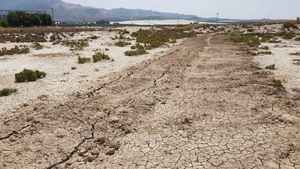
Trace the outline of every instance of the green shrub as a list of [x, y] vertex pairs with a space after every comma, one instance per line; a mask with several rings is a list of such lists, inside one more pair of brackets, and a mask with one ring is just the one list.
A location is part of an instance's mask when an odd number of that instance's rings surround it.
[[73, 51], [83, 50], [83, 48], [89, 46], [88, 39], [81, 39], [79, 40], [64, 40], [62, 43], [67, 46], [71, 48], [69, 49]]
[[111, 58], [109, 56], [103, 53], [99, 52], [96, 53], [92, 56], [93, 60], [93, 62], [97, 62], [103, 60], [108, 60]]
[[282, 32], [277, 35], [281, 36], [283, 39], [290, 40], [288, 39], [293, 39], [296, 35], [294, 33], [290, 32]]
[[17, 92], [17, 89], [7, 88], [3, 88], [5, 89], [0, 90], [0, 97], [8, 96], [12, 94]]
[[22, 46], [15, 46], [14, 48], [8, 49], [4, 47], [5, 48], [0, 49], [0, 56], [8, 55], [21, 54], [25, 54], [30, 52], [30, 51], [29, 47], [25, 45], [20, 45]]
[[91, 61], [91, 58], [83, 57], [78, 56], [78, 62], [79, 64], [83, 64]]
[[245, 43], [250, 47], [258, 47], [261, 43], [259, 37], [255, 34], [244, 34], [242, 35], [232, 35], [231, 38], [232, 41], [238, 43]]
[[289, 22], [287, 22], [283, 24], [283, 28], [288, 29], [292, 28], [293, 29], [298, 29], [297, 25], [293, 23]]
[[29, 13], [20, 11], [17, 11], [13, 12], [9, 12], [9, 14], [7, 16], [7, 20], [8, 26], [15, 27], [19, 27], [24, 26], [22, 27], [39, 26], [48, 26], [52, 24], [52, 19], [50, 15], [43, 13], [42, 14], [38, 13]]
[[5, 20], [0, 19], [0, 27], [7, 27], [8, 25], [7, 21]]
[[116, 46], [121, 47], [127, 46], [131, 44], [130, 43], [125, 41], [119, 41], [115, 43]]
[[15, 74], [15, 81], [19, 83], [20, 82], [29, 82], [36, 81], [38, 79], [44, 78], [46, 75], [46, 73], [41, 71], [36, 70], [36, 71], [31, 70], [27, 69], [24, 69], [22, 72]]

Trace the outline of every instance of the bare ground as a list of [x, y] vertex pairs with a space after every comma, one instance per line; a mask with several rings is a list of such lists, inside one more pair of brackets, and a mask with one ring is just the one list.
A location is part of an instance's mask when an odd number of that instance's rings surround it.
[[168, 54], [154, 60], [148, 61], [118, 73], [111, 74], [102, 80], [100, 85], [88, 92], [79, 94], [63, 103], [49, 104], [46, 98], [41, 98], [15, 112], [9, 112], [1, 115], [0, 131], [0, 168], [155, 168], [300, 168], [300, 154], [299, 100], [291, 97], [289, 93], [276, 89], [270, 85], [273, 75], [259, 69], [246, 54], [241, 46], [234, 45], [221, 35], [204, 35], [186, 40], [182, 45], [172, 48]]

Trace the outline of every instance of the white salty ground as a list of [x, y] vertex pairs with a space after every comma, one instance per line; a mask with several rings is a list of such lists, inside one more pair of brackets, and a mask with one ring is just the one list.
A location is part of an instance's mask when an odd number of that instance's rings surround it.
[[[21, 105], [28, 103], [40, 96], [47, 96], [49, 100], [57, 101], [66, 99], [68, 95], [73, 94], [79, 91], [86, 90], [104, 76], [110, 73], [117, 72], [147, 59], [158, 57], [164, 54], [168, 47], [154, 49], [150, 51], [145, 55], [134, 57], [128, 57], [124, 55], [125, 51], [130, 50], [130, 47], [117, 47], [113, 45], [117, 40], [114, 41], [110, 38], [116, 36], [117, 32], [100, 31], [98, 32], [81, 32], [76, 34], [72, 39], [78, 39], [95, 35], [99, 38], [90, 42], [89, 41], [89, 46], [78, 52], [72, 52], [68, 47], [61, 45], [53, 45], [49, 42], [41, 43], [44, 47], [42, 50], [36, 50], [31, 48], [31, 52], [27, 54], [8, 56], [4, 56], [0, 58], [0, 89], [7, 88], [16, 88], [18, 92], [7, 97], [0, 97], [0, 114], [11, 109], [16, 109]], [[23, 83], [15, 83], [14, 74], [23, 70], [24, 68], [43, 71], [47, 73], [46, 77], [35, 82]], [[77, 64], [77, 53], [85, 57], [90, 57], [99, 49], [109, 55], [115, 61], [103, 61], [96, 63]], [[21, 45], [21, 43], [7, 43], [3, 44], [0, 44], [0, 48], [4, 47], [11, 48], [17, 45]], [[141, 28], [132, 28], [128, 31], [134, 31]], [[29, 43], [22, 43], [31, 47], [33, 45]], [[71, 67], [76, 67], [76, 70], [71, 70]], [[109, 49], [109, 51], [105, 51], [105, 47]]]
[[291, 92], [299, 89], [300, 87], [300, 65], [295, 64], [295, 59], [300, 59], [300, 56], [292, 55], [290, 54], [292, 53], [296, 53], [296, 52], [300, 53], [300, 42], [298, 41], [299, 42], [292, 40], [282, 40], [282, 42], [278, 44], [270, 43], [265, 43], [261, 45], [264, 46], [269, 46], [271, 53], [272, 51], [272, 55], [264, 55], [256, 56], [254, 61], [258, 62], [261, 68], [264, 68], [269, 65], [275, 64], [276, 69], [272, 71], [278, 79], [282, 80], [285, 88], [289, 91]]

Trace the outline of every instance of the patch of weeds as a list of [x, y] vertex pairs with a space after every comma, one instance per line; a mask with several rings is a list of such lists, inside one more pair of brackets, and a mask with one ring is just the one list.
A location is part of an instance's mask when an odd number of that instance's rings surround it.
[[24, 69], [22, 72], [15, 74], [15, 82], [19, 83], [22, 82], [29, 82], [36, 81], [38, 79], [44, 78], [46, 75], [46, 73], [41, 71], [35, 70], [37, 71], [35, 71], [28, 69]]
[[245, 43], [250, 47], [257, 47], [261, 44], [260, 39], [256, 34], [245, 34], [239, 35], [235, 34], [237, 35], [231, 35], [231, 40], [236, 43]]
[[272, 55], [272, 52], [270, 51], [261, 51], [256, 54], [260, 55]]
[[78, 56], [78, 62], [79, 64], [83, 64], [91, 61], [91, 58], [83, 57]]
[[96, 53], [92, 56], [93, 60], [93, 62], [98, 62], [102, 60], [110, 60], [110, 57], [107, 55], [103, 53], [99, 52]]
[[86, 39], [81, 39], [79, 40], [64, 40], [62, 43], [67, 46], [70, 47], [70, 50], [73, 51], [83, 50], [85, 46], [86, 47], [89, 46], [88, 40]]
[[120, 31], [119, 29], [118, 34], [123, 35], [131, 33], [125, 29], [121, 30]]
[[123, 41], [119, 41], [114, 44], [119, 47], [123, 47], [127, 46], [131, 44], [130, 42]]
[[17, 89], [9, 88], [5, 88], [1, 90], [0, 91], [0, 97], [8, 96], [12, 94], [17, 92]]
[[276, 88], [284, 88], [284, 87], [281, 80], [277, 79], [272, 79], [272, 86]]
[[273, 65], [266, 66], [266, 68], [264, 69], [275, 70], [275, 64], [271, 64]]
[[284, 32], [286, 31], [279, 33], [278, 35], [282, 37], [284, 39], [288, 40], [292, 39], [296, 36], [295, 33], [289, 32]]
[[44, 45], [43, 47], [39, 42], [34, 42], [33, 44], [33, 48], [35, 48], [37, 50], [43, 49]]
[[26, 54], [30, 52], [30, 51], [29, 47], [25, 45], [20, 45], [22, 46], [15, 46], [14, 48], [8, 49], [4, 47], [5, 48], [0, 49], [0, 56], [8, 55], [21, 54]]

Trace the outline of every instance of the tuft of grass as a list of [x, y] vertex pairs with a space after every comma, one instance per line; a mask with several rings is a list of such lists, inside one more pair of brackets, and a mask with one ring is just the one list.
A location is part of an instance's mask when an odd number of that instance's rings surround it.
[[300, 52], [296, 52], [294, 53], [290, 53], [290, 55], [300, 56]]
[[286, 31], [279, 33], [278, 35], [282, 37], [284, 39], [288, 40], [292, 39], [296, 36], [295, 33], [289, 32], [284, 32]]
[[284, 87], [281, 80], [277, 79], [272, 79], [272, 86], [276, 88], [284, 88]]
[[98, 62], [102, 60], [110, 60], [110, 57], [107, 55], [103, 53], [99, 52], [96, 53], [92, 56], [93, 60], [93, 62]]
[[119, 47], [123, 47], [127, 46], [131, 44], [130, 42], [122, 41], [121, 40], [115, 43], [115, 45]]
[[28, 69], [24, 69], [23, 71], [15, 74], [15, 82], [19, 83], [24, 82], [32, 82], [37, 80], [38, 79], [44, 78], [46, 75], [46, 73], [41, 71], [35, 70], [35, 71]]
[[25, 45], [20, 45], [22, 46], [15, 46], [14, 48], [8, 49], [4, 47], [5, 48], [0, 49], [0, 56], [8, 55], [21, 54], [26, 54], [30, 52], [30, 51], [29, 47]]
[[17, 89], [9, 88], [5, 88], [1, 90], [0, 91], [0, 97], [8, 96], [12, 94], [17, 92]]
[[91, 58], [83, 57], [78, 56], [78, 62], [79, 64], [83, 64], [91, 61]]
[[275, 70], [275, 64], [271, 64], [273, 65], [266, 66], [266, 69], [273, 70]]

